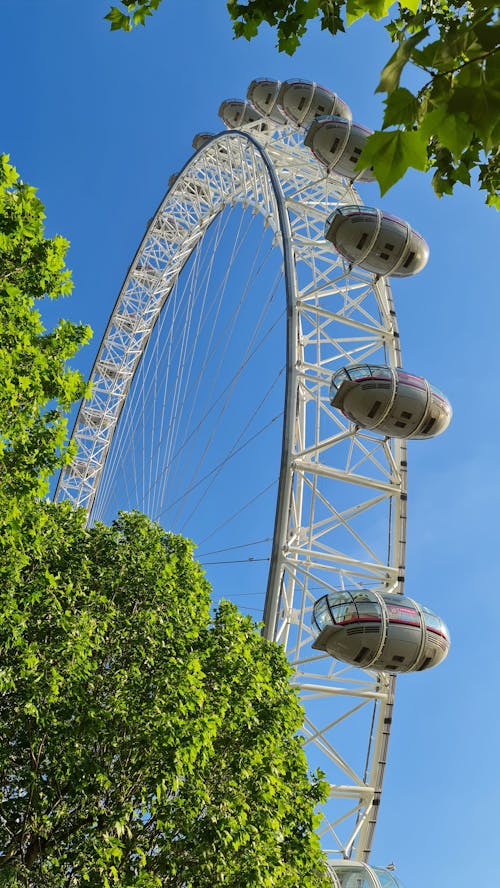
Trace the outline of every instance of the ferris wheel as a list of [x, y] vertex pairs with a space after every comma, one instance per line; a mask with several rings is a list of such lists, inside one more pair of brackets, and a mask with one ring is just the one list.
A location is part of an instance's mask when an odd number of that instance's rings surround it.
[[428, 438], [445, 430], [452, 413], [446, 397], [423, 378], [404, 372], [395, 311], [388, 277], [416, 273], [428, 259], [425, 241], [408, 223], [361, 203], [354, 184], [372, 179], [370, 170], [357, 171], [357, 162], [369, 131], [352, 121], [350, 110], [334, 93], [309, 81], [258, 79], [251, 83], [247, 101], [228, 100], [219, 109], [227, 130], [217, 135], [201, 134], [194, 139], [195, 154], [169, 182], [169, 188], [147, 228], [115, 303], [92, 372], [92, 395], [81, 405], [75, 425], [76, 459], [60, 476], [57, 495], [87, 509], [92, 520], [137, 507], [173, 530], [195, 538], [208, 573], [231, 570], [226, 595], [255, 608], [263, 622], [265, 636], [284, 644], [305, 709], [304, 737], [310, 765], [323, 769], [331, 787], [323, 818], [322, 843], [330, 859], [332, 883], [343, 888], [393, 888], [400, 885], [394, 873], [368, 864], [380, 802], [394, 703], [396, 674], [431, 667], [445, 657], [450, 643], [446, 627], [437, 614], [405, 595], [407, 476], [406, 438]]

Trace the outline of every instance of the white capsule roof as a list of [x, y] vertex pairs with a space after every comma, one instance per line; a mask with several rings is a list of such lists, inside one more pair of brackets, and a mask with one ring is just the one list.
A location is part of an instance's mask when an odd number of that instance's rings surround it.
[[375, 274], [395, 276], [407, 276], [415, 274], [425, 267], [430, 253], [425, 239], [405, 221], [373, 207], [349, 205], [337, 209], [328, 217], [325, 227], [325, 238], [333, 243], [338, 252], [342, 255], [353, 265], [357, 265]]
[[[231, 129], [235, 129], [257, 121], [262, 120], [262, 116], [253, 106], [249, 101], [244, 101], [236, 99], [228, 99], [221, 103], [218, 113], [220, 117], [226, 126]], [[267, 129], [270, 125], [262, 122], [263, 128]]]
[[335, 658], [359, 667], [394, 673], [421, 671], [439, 664], [447, 655], [450, 645], [449, 633], [445, 624], [433, 611], [402, 595], [369, 590], [353, 589], [330, 593], [316, 601], [313, 609], [312, 628], [316, 636], [313, 648], [325, 651]]
[[367, 168], [360, 171], [355, 169], [367, 139], [372, 134], [371, 130], [353, 122], [349, 119], [337, 116], [323, 116], [315, 119], [311, 124], [303, 143], [311, 149], [316, 158], [330, 170], [334, 171], [341, 176], [359, 181], [374, 181], [374, 175], [372, 170]]
[[332, 882], [332, 888], [403, 888], [403, 884], [394, 872], [384, 868], [371, 866], [365, 862], [346, 860], [328, 860], [328, 867]]
[[277, 124], [282, 126], [286, 125], [287, 120], [285, 116], [280, 110], [277, 105], [277, 100], [281, 85], [281, 81], [265, 78], [257, 78], [252, 81], [247, 92], [247, 97], [258, 113], [264, 117], [268, 117]]
[[451, 421], [452, 408], [444, 394], [425, 379], [408, 373], [401, 369], [380, 365], [358, 364], [342, 368], [333, 375], [330, 390], [330, 403], [361, 428], [372, 429], [388, 437], [422, 439], [434, 437], [445, 431]]
[[308, 126], [317, 117], [323, 115], [337, 115], [347, 118], [351, 117], [350, 107], [338, 97], [334, 92], [314, 82], [305, 80], [288, 80], [281, 85], [277, 101], [278, 106], [285, 116], [297, 126]]

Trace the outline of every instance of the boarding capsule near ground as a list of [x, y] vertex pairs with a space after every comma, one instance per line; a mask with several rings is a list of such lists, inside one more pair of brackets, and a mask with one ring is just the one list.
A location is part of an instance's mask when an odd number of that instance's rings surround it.
[[355, 168], [368, 137], [372, 134], [371, 130], [353, 122], [349, 119], [337, 116], [323, 116], [315, 119], [311, 124], [303, 143], [311, 149], [316, 158], [330, 170], [334, 171], [339, 175], [357, 181], [374, 181], [375, 177], [371, 169], [367, 168], [357, 172]]
[[325, 227], [325, 238], [333, 244], [338, 252], [353, 265], [357, 265], [377, 275], [407, 276], [415, 274], [423, 269], [428, 260], [429, 248], [424, 238], [405, 221], [373, 207], [350, 205], [335, 209], [327, 219]]
[[220, 118], [229, 129], [236, 129], [247, 124], [262, 121], [262, 130], [269, 129], [269, 124], [262, 120], [262, 116], [256, 110], [249, 102], [235, 99], [230, 99], [222, 102], [218, 112]]
[[452, 409], [445, 395], [423, 378], [389, 366], [368, 364], [355, 364], [340, 369], [333, 375], [330, 388], [330, 403], [361, 428], [377, 431], [388, 437], [422, 439], [434, 437], [445, 431], [451, 421]]
[[392, 870], [373, 866], [366, 863], [347, 859], [343, 860], [328, 860], [328, 868], [332, 881], [332, 888], [403, 888], [402, 883]]
[[446, 625], [435, 613], [407, 597], [398, 594], [356, 589], [332, 592], [316, 601], [313, 608], [312, 627], [316, 637], [312, 647], [321, 650], [344, 662], [379, 671], [396, 672], [420, 671], [436, 665], [446, 657], [451, 643]]
[[263, 117], [268, 117], [274, 122], [281, 126], [285, 126], [287, 122], [285, 115], [281, 112], [277, 105], [277, 100], [281, 85], [281, 81], [263, 78], [257, 78], [252, 81], [247, 92], [247, 97], [250, 102]]
[[278, 96], [277, 103], [284, 115], [296, 125], [307, 127], [317, 116], [328, 115], [336, 115], [346, 118], [351, 118], [351, 112], [349, 106], [344, 102], [332, 91], [313, 82], [305, 80], [289, 80], [282, 83]]

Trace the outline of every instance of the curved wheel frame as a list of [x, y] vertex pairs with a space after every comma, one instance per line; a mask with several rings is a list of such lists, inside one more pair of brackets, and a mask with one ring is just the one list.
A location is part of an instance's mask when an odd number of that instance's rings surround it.
[[[283, 643], [294, 667], [294, 682], [306, 707], [304, 733], [313, 764], [323, 768], [331, 784], [324, 824], [326, 850], [334, 855], [367, 861], [378, 812], [392, 716], [395, 682], [392, 676], [354, 669], [311, 650], [310, 614], [315, 599], [331, 589], [369, 586], [400, 593], [404, 579], [406, 508], [406, 450], [404, 442], [387, 440], [353, 427], [329, 405], [328, 390], [332, 372], [340, 366], [372, 359], [400, 367], [401, 359], [395, 314], [388, 282], [346, 265], [323, 236], [325, 218], [336, 206], [361, 202], [351, 185], [325, 171], [303, 145], [302, 136], [292, 127], [262, 134], [260, 122], [214, 137], [187, 163], [153, 217], [128, 272], [109, 321], [92, 372], [92, 396], [80, 406], [73, 434], [78, 450], [73, 464], [62, 472], [55, 497], [66, 498], [90, 512], [111, 441], [137, 367], [162, 307], [191, 253], [219, 212], [236, 202], [253, 208], [274, 231], [276, 245], [282, 250], [287, 304], [287, 368], [281, 463], [271, 561], [264, 613], [264, 634]], [[335, 739], [346, 729], [357, 734], [355, 749], [342, 750]]]

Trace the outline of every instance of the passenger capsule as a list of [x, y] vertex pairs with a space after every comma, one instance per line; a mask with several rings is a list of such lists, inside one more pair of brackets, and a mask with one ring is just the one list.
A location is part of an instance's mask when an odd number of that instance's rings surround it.
[[326, 652], [337, 659], [364, 668], [372, 668], [377, 671], [398, 672], [420, 671], [438, 664], [446, 657], [451, 643], [446, 625], [436, 614], [411, 599], [398, 594], [357, 589], [333, 592], [317, 600], [313, 607], [312, 627], [316, 637], [312, 647]]
[[346, 860], [328, 860], [328, 868], [332, 882], [332, 888], [403, 888], [402, 883], [392, 870], [383, 868], [371, 866], [365, 862]]
[[423, 269], [428, 260], [429, 252], [426, 240], [405, 221], [374, 208], [363, 206], [345, 206], [336, 209], [328, 218], [325, 227], [325, 238], [334, 244], [336, 250], [353, 264], [379, 275], [408, 276], [416, 273]]
[[230, 129], [237, 129], [247, 124], [262, 121], [262, 130], [269, 129], [269, 124], [262, 120], [262, 116], [248, 101], [243, 101], [235, 99], [230, 99], [221, 103], [218, 113], [225, 125]]
[[324, 115], [337, 115], [347, 118], [351, 118], [351, 112], [349, 106], [344, 102], [332, 91], [313, 82], [304, 80], [288, 80], [281, 85], [277, 101], [279, 107], [288, 119], [292, 121], [298, 126], [308, 126], [316, 117]]
[[401, 369], [378, 365], [361, 364], [348, 366], [339, 370], [333, 375], [330, 388], [330, 403], [361, 428], [375, 430], [389, 437], [419, 439], [435, 437], [445, 431], [451, 421], [452, 409], [444, 394], [422, 377], [409, 374]]
[[194, 136], [192, 143], [192, 147], [197, 151], [204, 147], [214, 136], [214, 134], [206, 132], [200, 132]]
[[281, 81], [263, 78], [253, 79], [248, 89], [247, 97], [258, 113], [264, 117], [268, 117], [273, 121], [279, 125], [284, 126], [287, 122], [285, 115], [281, 112], [277, 105], [277, 99], [281, 85]]
[[359, 181], [374, 181], [375, 177], [371, 169], [367, 168], [357, 172], [355, 168], [368, 137], [372, 134], [371, 130], [353, 122], [349, 119], [336, 116], [317, 117], [311, 124], [304, 140], [305, 145], [311, 149], [316, 158], [330, 170], [333, 170], [341, 176]]

